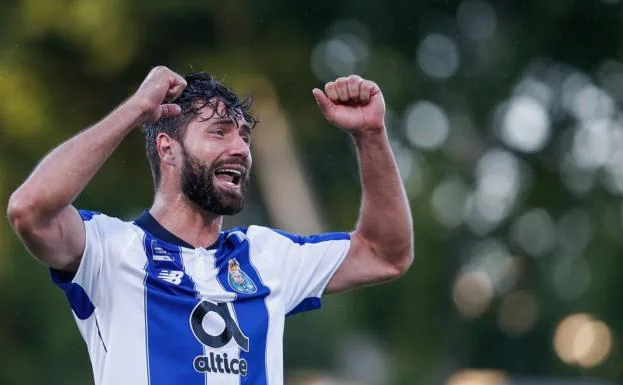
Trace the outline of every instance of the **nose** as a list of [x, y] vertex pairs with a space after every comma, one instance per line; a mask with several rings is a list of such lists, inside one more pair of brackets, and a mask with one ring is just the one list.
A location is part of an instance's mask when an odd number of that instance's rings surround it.
[[250, 149], [248, 144], [241, 135], [233, 135], [232, 142], [230, 148], [229, 155], [234, 157], [238, 157], [242, 158], [246, 160], [250, 158]]

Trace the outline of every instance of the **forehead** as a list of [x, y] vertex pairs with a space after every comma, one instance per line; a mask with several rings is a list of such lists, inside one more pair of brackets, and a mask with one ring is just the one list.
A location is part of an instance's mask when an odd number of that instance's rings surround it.
[[249, 124], [244, 117], [242, 110], [238, 109], [228, 110], [226, 105], [219, 99], [213, 98], [207, 103], [201, 102], [197, 102], [196, 108], [198, 108], [196, 116], [191, 119], [191, 123], [195, 122], [207, 124], [226, 123], [228, 119], [232, 123], [236, 123], [239, 127], [244, 126], [249, 126]]

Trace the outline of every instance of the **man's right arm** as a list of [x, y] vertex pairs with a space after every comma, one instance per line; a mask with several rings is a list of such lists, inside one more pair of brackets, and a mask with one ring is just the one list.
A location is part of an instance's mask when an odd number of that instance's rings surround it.
[[9, 221], [24, 244], [34, 257], [54, 269], [72, 272], [77, 270], [85, 245], [85, 228], [78, 211], [72, 206], [73, 202], [127, 134], [135, 127], [143, 123], [155, 121], [163, 117], [174, 116], [180, 113], [179, 105], [171, 104], [161, 104], [166, 100], [173, 100], [182, 92], [186, 85], [185, 79], [165, 67], [156, 67], [149, 74], [134, 95], [127, 100], [97, 124], [81, 132], [56, 148], [45, 157], [41, 161], [28, 178], [10, 197], [7, 210]]

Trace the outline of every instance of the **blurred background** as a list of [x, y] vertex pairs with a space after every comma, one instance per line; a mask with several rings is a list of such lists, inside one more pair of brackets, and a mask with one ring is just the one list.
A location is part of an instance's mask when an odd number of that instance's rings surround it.
[[[354, 72], [379, 83], [388, 107], [387, 125], [414, 214], [416, 261], [404, 278], [388, 284], [325, 298], [323, 310], [290, 317], [285, 332], [285, 365], [288, 385], [430, 385], [610, 385], [623, 381], [623, 308], [618, 298], [623, 291], [623, 9], [619, 0], [521, 0], [245, 1], [4, 0], [0, 5], [0, 192], [2, 216], [10, 193], [22, 182], [39, 159], [54, 146], [100, 118], [131, 94], [151, 68], [159, 63], [181, 72], [207, 70], [242, 93], [253, 95], [261, 122], [254, 134], [254, 172], [249, 203], [228, 225], [264, 224], [299, 233], [352, 229], [356, 221], [360, 191], [355, 154], [349, 137], [324, 121], [312, 98], [311, 88]], [[52, 286], [45, 268], [29, 257], [3, 219], [0, 230], [0, 384], [93, 384], [87, 353], [62, 292]], [[142, 134], [137, 130], [131, 134], [79, 198], [77, 206], [130, 220], [152, 203], [152, 181], [144, 154]]]

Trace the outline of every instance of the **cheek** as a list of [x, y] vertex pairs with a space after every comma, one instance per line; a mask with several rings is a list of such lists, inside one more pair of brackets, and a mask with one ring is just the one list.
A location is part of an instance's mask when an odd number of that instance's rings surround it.
[[188, 154], [198, 161], [203, 165], [211, 165], [214, 161], [220, 154], [219, 148], [211, 143], [207, 143], [206, 141], [201, 141], [203, 142], [198, 142], [191, 145], [187, 146], [186, 150]]
[[205, 151], [200, 154], [199, 155], [198, 159], [204, 167], [212, 167], [214, 164], [218, 159], [220, 154], [213, 152]]

